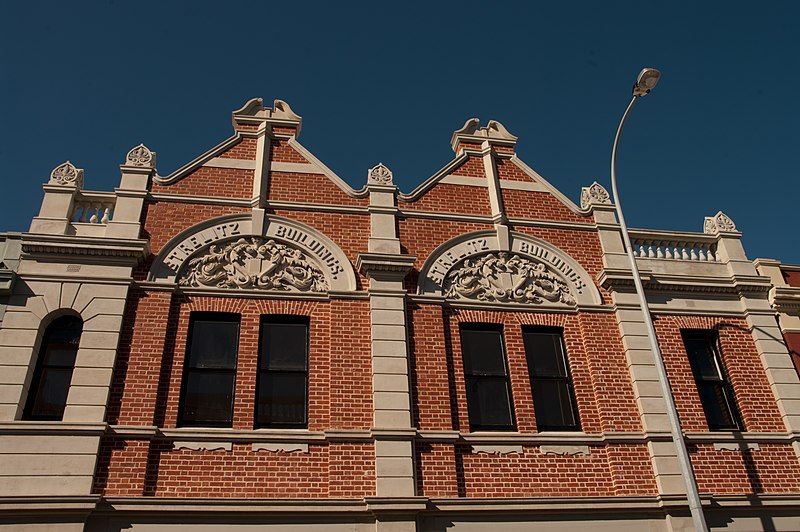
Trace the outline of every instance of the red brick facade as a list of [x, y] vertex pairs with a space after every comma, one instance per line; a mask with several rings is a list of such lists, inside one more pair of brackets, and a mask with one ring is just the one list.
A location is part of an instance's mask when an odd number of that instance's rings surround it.
[[[514, 137], [484, 129], [457, 131], [456, 158], [464, 160], [411, 195], [399, 194], [389, 178], [356, 190], [340, 181], [296, 143], [300, 119], [261, 109], [235, 114], [237, 139], [166, 179], [150, 175], [142, 211], [140, 238], [149, 242], [148, 255], [134, 268], [124, 314], [91, 494], [113, 501], [119, 499], [373, 500], [399, 490], [396, 479], [411, 476], [413, 488], [396, 499], [467, 501], [558, 498], [563, 500], [650, 501], [647, 512], [663, 512], [658, 498], [683, 496], [665, 478], [676, 473], [654, 452], [653, 442], [670, 442], [667, 430], [647, 422], [656, 385], [652, 362], [642, 362], [641, 332], [635, 339], [637, 306], [629, 303], [632, 289], [625, 276], [619, 232], [608, 201], [590, 199], [578, 207], [514, 158]], [[670, 280], [676, 287], [669, 297], [654, 296], [653, 315], [674, 399], [687, 440], [700, 492], [712, 497], [766, 495], [800, 495], [800, 468], [781, 396], [748, 310], [713, 310], [739, 301], [727, 291], [717, 307], [706, 306], [690, 284]], [[303, 252], [325, 273], [329, 289], [325, 293], [189, 286], [177, 280], [199, 250], [214, 249], [204, 231], [227, 220], [250, 225], [240, 238], [256, 238], [279, 222], [306, 232], [293, 238], [284, 231], [269, 237], [290, 248], [304, 242]], [[232, 424], [223, 428], [181, 427], [179, 411], [192, 312], [236, 313], [240, 319]], [[307, 428], [273, 430], [255, 429], [260, 319], [265, 315], [307, 316], [309, 325]], [[465, 254], [454, 251], [472, 235], [486, 235], [499, 255], [540, 247], [523, 257], [571, 290], [575, 300], [539, 299], [523, 301], [512, 291], [493, 298], [456, 297], [444, 290], [425, 292], [439, 262], [454, 270]], [[501, 325], [515, 425], [513, 431], [471, 432], [460, 329], [466, 323]], [[539, 431], [522, 332], [532, 325], [561, 330], [580, 426], [570, 433]], [[744, 425], [742, 434], [710, 432], [680, 331], [698, 329], [718, 332], [722, 362]], [[186, 252], [181, 266], [165, 278], [165, 266], [174, 250]], [[409, 419], [393, 426], [376, 423], [380, 410]], [[766, 299], [765, 291], [750, 287], [747, 297]], [[314, 257], [325, 237], [334, 243]], [[342, 287], [352, 277], [350, 288], [333, 289], [334, 275]], [[727, 266], [720, 261], [706, 267], [716, 272]], [[338, 275], [330, 261], [343, 258]], [[669, 298], [692, 303], [679, 309]], [[727, 249], [720, 236], [713, 249]], [[652, 276], [665, 275], [655, 264]]]

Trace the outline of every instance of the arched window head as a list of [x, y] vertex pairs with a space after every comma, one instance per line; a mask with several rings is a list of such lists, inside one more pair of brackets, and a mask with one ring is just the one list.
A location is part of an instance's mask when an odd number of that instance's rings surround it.
[[25, 420], [62, 420], [82, 330], [82, 320], [76, 316], [64, 316], [54, 320], [47, 328], [43, 336], [34, 374], [31, 384], [24, 414]]

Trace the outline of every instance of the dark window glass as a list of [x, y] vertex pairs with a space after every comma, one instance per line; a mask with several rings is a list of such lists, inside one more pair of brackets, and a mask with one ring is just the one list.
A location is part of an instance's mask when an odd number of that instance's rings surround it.
[[264, 316], [261, 323], [260, 338], [259, 372], [257, 386], [256, 427], [291, 427], [302, 428], [307, 426], [308, 392], [308, 368], [309, 322], [307, 318], [294, 316]]
[[239, 327], [239, 316], [234, 314], [192, 313], [184, 369], [184, 377], [180, 419], [183, 426], [231, 426], [236, 373]]
[[710, 430], [741, 430], [742, 426], [736, 406], [732, 387], [727, 380], [720, 355], [718, 337], [714, 331], [693, 330], [681, 332], [698, 391]]
[[503, 344], [502, 327], [498, 326], [474, 324], [461, 325], [460, 335], [466, 385], [469, 418], [471, 430], [513, 430], [515, 426], [511, 398], [510, 385]]
[[29, 391], [23, 418], [29, 420], [62, 420], [82, 330], [82, 321], [76, 316], [64, 316], [53, 321], [47, 328], [43, 336], [36, 367]]
[[530, 378], [538, 430], [579, 430], [580, 426], [576, 406], [573, 387], [568, 367], [561, 330], [549, 328], [527, 328], [522, 331]]

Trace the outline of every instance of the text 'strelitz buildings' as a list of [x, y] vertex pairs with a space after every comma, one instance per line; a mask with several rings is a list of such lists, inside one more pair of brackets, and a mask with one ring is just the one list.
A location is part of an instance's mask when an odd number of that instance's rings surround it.
[[[497, 121], [469, 121], [451, 137], [454, 159], [408, 194], [399, 192], [386, 165], [373, 166], [363, 187], [355, 191], [298, 142], [302, 118], [280, 99], [269, 109], [257, 98], [233, 113], [234, 135], [167, 176], [156, 173], [156, 154], [142, 144], [128, 152], [114, 193], [85, 189], [83, 170], [68, 161], [53, 170], [29, 231], [0, 237], [0, 529], [173, 530], [475, 531], [480, 530], [683, 530], [692, 525], [662, 395], [614, 209], [606, 190], [596, 182], [582, 190], [578, 207], [515, 155], [516, 138]], [[714, 206], [699, 232], [634, 230], [632, 236], [709, 525], [720, 530], [800, 530], [800, 385], [791, 352], [800, 348], [800, 268], [747, 258], [734, 222]]]

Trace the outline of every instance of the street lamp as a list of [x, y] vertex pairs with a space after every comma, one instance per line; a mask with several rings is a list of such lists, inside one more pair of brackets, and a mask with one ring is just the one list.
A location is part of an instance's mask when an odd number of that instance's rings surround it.
[[638, 99], [648, 94], [656, 85], [661, 75], [657, 69], [645, 68], [639, 74], [632, 90], [632, 98], [621, 119], [614, 140], [611, 159], [611, 180], [613, 197], [623, 239], [629, 260], [635, 287], [641, 306], [652, 351], [654, 355], [660, 384], [667, 408], [667, 413], [671, 429], [672, 437], [677, 449], [678, 460], [685, 483], [689, 505], [695, 529], [699, 532], [707, 532], [707, 527], [704, 517], [696, 483], [677, 412], [656, 335], [627, 228], [617, 190], [616, 173], [616, 158], [621, 133], [631, 110]]

